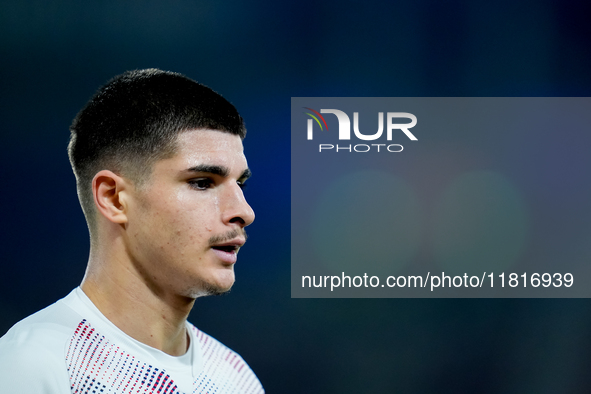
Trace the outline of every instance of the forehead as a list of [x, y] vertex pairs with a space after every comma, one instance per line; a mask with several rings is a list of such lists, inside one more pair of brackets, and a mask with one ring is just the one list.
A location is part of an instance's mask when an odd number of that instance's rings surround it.
[[176, 153], [172, 160], [191, 166], [205, 163], [223, 165], [233, 169], [236, 167], [241, 171], [246, 167], [246, 159], [244, 155], [242, 141], [239, 136], [225, 132], [215, 130], [199, 129], [197, 130], [190, 130], [179, 134], [176, 141]]

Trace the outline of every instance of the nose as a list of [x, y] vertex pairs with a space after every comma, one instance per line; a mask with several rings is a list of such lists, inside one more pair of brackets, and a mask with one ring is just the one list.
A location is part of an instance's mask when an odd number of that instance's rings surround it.
[[251, 224], [255, 220], [255, 215], [253, 210], [246, 200], [242, 190], [237, 184], [231, 189], [229, 199], [227, 200], [223, 216], [224, 216], [224, 222], [229, 223], [234, 223], [238, 225], [242, 228]]

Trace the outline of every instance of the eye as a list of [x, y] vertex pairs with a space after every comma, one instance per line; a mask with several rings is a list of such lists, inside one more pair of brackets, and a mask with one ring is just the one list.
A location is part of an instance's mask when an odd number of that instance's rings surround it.
[[188, 184], [193, 188], [197, 190], [204, 190], [208, 189], [212, 187], [214, 183], [212, 179], [206, 178], [200, 178], [196, 179], [192, 179], [188, 181]]
[[243, 190], [247, 187], [246, 181], [237, 181], [238, 186]]

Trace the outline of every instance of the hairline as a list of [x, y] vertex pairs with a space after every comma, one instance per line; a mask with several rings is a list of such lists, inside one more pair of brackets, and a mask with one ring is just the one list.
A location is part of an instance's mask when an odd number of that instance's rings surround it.
[[[145, 183], [152, 174], [154, 165], [159, 161], [173, 158], [179, 153], [179, 136], [184, 133], [200, 131], [211, 131], [238, 136], [243, 142], [244, 137], [229, 131], [217, 129], [201, 128], [189, 128], [178, 131], [170, 142], [163, 146], [161, 150], [154, 155], [145, 159], [146, 168], [144, 172], [140, 177], [143, 175], [146, 178], [133, 180], [131, 176], [126, 176], [122, 170], [120, 174], [127, 178], [133, 182], [137, 182], [141, 184]], [[136, 166], [135, 164], [131, 164], [127, 163], [131, 166]], [[138, 163], [139, 165], [143, 163]]]

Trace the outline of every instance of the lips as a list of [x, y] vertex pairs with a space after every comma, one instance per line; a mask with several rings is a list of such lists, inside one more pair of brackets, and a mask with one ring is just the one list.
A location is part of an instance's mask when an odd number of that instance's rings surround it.
[[218, 244], [211, 246], [211, 248], [218, 258], [223, 262], [227, 264], [234, 264], [237, 259], [237, 254], [241, 246], [244, 244], [245, 240], [239, 238], [230, 241]]

